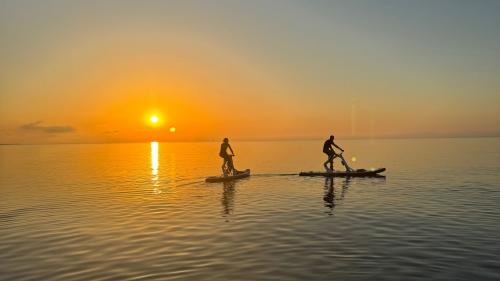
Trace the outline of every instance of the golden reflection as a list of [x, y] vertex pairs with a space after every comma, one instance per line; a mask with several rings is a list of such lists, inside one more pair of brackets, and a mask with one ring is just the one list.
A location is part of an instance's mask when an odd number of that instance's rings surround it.
[[233, 214], [234, 210], [234, 205], [235, 187], [235, 183], [233, 182], [224, 182], [223, 185], [223, 189], [221, 201], [223, 208], [223, 215], [226, 219], [226, 222], [230, 221], [229, 220], [229, 216]]
[[158, 142], [151, 142], [151, 164], [152, 176], [152, 180], [154, 191], [154, 193], [161, 193], [161, 190], [158, 188], [159, 184], [158, 167], [159, 169], [159, 146]]

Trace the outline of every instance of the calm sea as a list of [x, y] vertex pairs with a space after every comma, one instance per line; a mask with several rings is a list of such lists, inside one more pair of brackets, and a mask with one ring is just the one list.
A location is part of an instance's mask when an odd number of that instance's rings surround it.
[[321, 141], [255, 142], [233, 142], [236, 168], [252, 168], [253, 177], [235, 182], [208, 184], [203, 182], [205, 176], [220, 174], [219, 143], [164, 143], [0, 146], [0, 280], [351, 280], [500, 280], [500, 138], [477, 139], [337, 140], [346, 150], [345, 154], [355, 168], [387, 167], [386, 178], [361, 178], [345, 179], [303, 178], [293, 174], [303, 171], [320, 170], [324, 160]]

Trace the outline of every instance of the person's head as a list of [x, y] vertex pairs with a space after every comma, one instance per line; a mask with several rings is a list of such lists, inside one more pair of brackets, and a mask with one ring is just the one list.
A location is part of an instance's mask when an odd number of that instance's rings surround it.
[[329, 139], [332, 141], [334, 140], [334, 135], [331, 135]]
[[224, 144], [225, 143], [228, 143], [229, 141], [229, 139], [227, 137], [223, 139]]

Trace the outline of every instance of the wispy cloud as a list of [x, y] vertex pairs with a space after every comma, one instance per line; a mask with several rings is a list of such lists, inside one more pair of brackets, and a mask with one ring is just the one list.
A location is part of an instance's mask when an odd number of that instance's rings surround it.
[[74, 132], [75, 130], [73, 127], [69, 126], [45, 126], [41, 125], [42, 121], [35, 121], [37, 122], [33, 122], [25, 124], [20, 126], [19, 129], [27, 131], [40, 131], [42, 132], [51, 134], [66, 133]]

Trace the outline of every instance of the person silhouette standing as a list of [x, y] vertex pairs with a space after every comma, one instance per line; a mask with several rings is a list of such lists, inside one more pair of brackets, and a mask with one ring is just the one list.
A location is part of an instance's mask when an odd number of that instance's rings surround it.
[[[224, 159], [223, 160], [222, 169], [224, 177], [225, 176], [229, 175], [232, 173], [233, 175], [238, 173], [238, 172], [234, 167], [233, 161], [232, 158], [234, 154], [232, 147], [230, 146], [228, 138], [224, 138], [220, 148], [219, 156]], [[231, 153], [230, 155], [227, 151], [227, 149], [229, 149]]]
[[[328, 158], [323, 164], [324, 167], [327, 172], [332, 172], [334, 171], [333, 166], [333, 162], [334, 158], [338, 156], [333, 148], [334, 147], [338, 148], [339, 149], [343, 152], [345, 151], [340, 147], [334, 143], [334, 136], [332, 135], [324, 142], [323, 149], [323, 153], [327, 154]], [[327, 166], [327, 164], [330, 164], [330, 167]]]

